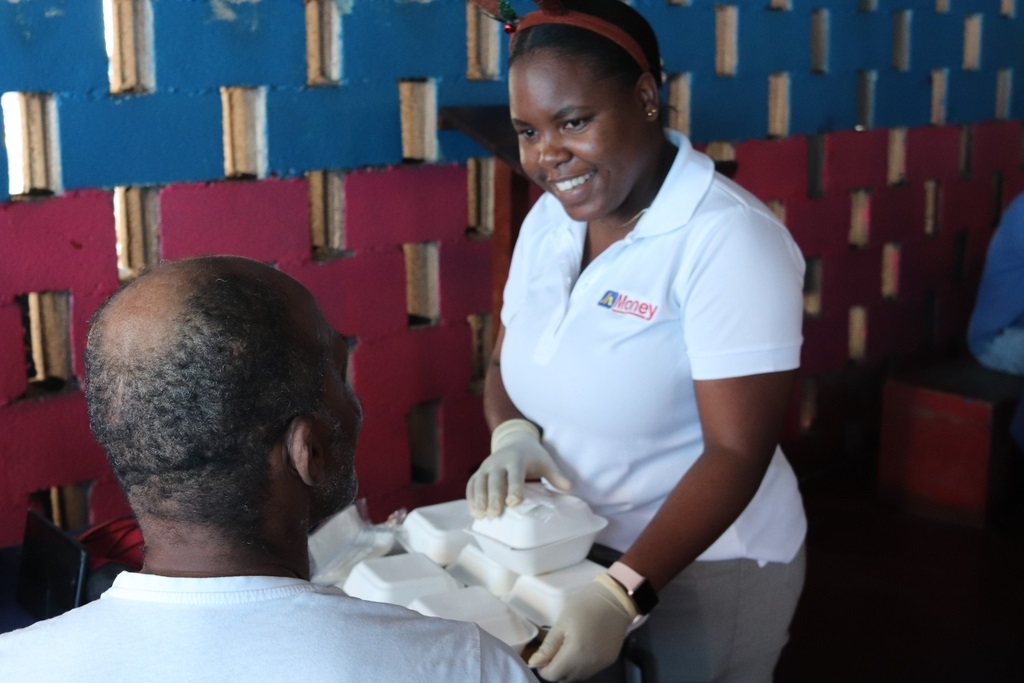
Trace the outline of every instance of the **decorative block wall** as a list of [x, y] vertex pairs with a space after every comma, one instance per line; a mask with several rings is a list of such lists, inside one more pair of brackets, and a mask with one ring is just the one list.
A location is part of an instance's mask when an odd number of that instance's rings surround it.
[[[88, 429], [79, 384], [87, 318], [130, 275], [155, 260], [220, 251], [272, 262], [311, 288], [335, 327], [353, 340], [351, 379], [367, 410], [358, 463], [362, 491], [377, 519], [394, 509], [456, 497], [488, 446], [479, 393], [481, 338], [486, 335], [492, 288], [489, 219], [477, 193], [480, 149], [456, 131], [436, 131], [437, 108], [505, 102], [504, 37], [496, 25], [467, 13], [464, 0], [112, 0], [106, 22], [103, 0], [25, 0], [0, 4], [0, 91], [21, 104], [31, 137], [12, 154], [0, 154], [0, 546], [18, 543], [29, 496], [51, 488], [91, 481], [88, 502], [92, 522], [103, 521], [127, 509]], [[794, 403], [790, 439], [851, 419], [836, 399], [851, 374], [961, 339], [990, 232], [1002, 206], [1024, 188], [1024, 20], [1017, 0], [737, 0], [636, 0], [633, 4], [653, 22], [662, 43], [669, 119], [717, 158], [735, 158], [739, 180], [783, 215], [809, 261], [803, 383]], [[64, 315], [48, 319], [29, 303], [34, 294], [53, 295]]]

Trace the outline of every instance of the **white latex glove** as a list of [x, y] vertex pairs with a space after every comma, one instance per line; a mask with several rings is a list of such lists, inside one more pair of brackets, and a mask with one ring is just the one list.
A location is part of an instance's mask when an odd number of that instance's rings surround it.
[[467, 483], [466, 494], [472, 515], [477, 518], [500, 516], [506, 505], [513, 507], [522, 502], [524, 485], [527, 478], [543, 477], [552, 485], [564, 491], [571, 487], [571, 483], [558, 468], [548, 452], [541, 443], [539, 429], [526, 419], [512, 419], [501, 423], [493, 432], [491, 438], [491, 453], [483, 462]]
[[606, 574], [601, 574], [591, 583], [571, 595], [556, 622], [528, 663], [530, 667], [539, 668], [539, 675], [549, 681], [577, 681], [589, 678], [614, 663], [619, 654], [628, 631], [637, 614], [634, 604], [624, 589]]

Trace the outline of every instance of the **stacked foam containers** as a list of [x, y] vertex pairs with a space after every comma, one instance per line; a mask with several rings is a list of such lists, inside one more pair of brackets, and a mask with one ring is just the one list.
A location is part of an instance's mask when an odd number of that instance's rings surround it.
[[585, 503], [576, 497], [554, 492], [539, 484], [527, 484], [523, 503], [507, 510], [498, 518], [473, 520], [464, 499], [418, 508], [408, 514], [397, 537], [408, 553], [365, 560], [354, 567], [342, 587], [345, 592], [357, 597], [407, 606], [426, 615], [474, 622], [518, 651], [537, 636], [538, 628], [552, 625], [571, 593], [589, 583], [604, 568], [585, 559], [598, 532], [608, 523], [593, 513]]

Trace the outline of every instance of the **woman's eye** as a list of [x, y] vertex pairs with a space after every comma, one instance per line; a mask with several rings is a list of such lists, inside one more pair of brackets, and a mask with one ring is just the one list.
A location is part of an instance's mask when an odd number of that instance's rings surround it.
[[585, 121], [582, 119], [573, 119], [565, 122], [564, 127], [568, 130], [576, 130], [583, 127], [585, 125]]
[[520, 129], [517, 133], [520, 138], [527, 139], [531, 139], [534, 137], [535, 133], [534, 129], [524, 128], [525, 129]]

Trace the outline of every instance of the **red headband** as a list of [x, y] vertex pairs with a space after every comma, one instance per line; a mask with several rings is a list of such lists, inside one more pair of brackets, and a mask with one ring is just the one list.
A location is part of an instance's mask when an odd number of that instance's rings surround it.
[[576, 26], [600, 35], [610, 40], [625, 50], [638, 64], [644, 72], [651, 72], [651, 67], [644, 51], [636, 40], [627, 32], [620, 27], [603, 19], [581, 12], [570, 10], [566, 10], [559, 14], [551, 14], [541, 11], [533, 11], [520, 19], [510, 40], [514, 42], [519, 31], [541, 24], [558, 24]]

